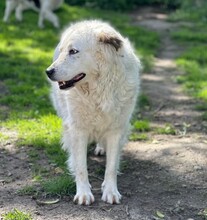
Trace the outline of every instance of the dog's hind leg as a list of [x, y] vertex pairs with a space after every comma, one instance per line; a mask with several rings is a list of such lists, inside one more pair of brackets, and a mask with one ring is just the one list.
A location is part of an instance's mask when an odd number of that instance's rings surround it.
[[9, 18], [11, 14], [15, 9], [18, 4], [19, 3], [15, 0], [9, 1], [7, 0], [6, 2], [6, 6], [3, 20], [4, 22], [8, 22], [9, 20]]
[[24, 4], [20, 3], [22, 4], [19, 4], [15, 11], [15, 14], [16, 18], [18, 21], [22, 21], [23, 19], [23, 15], [22, 17], [23, 10], [27, 9], [28, 7], [27, 8]]
[[39, 18], [38, 25], [40, 28], [44, 28], [44, 23], [43, 25], [44, 19], [46, 19], [52, 23], [55, 28], [59, 28], [59, 21], [57, 16], [51, 11], [47, 10], [44, 10], [40, 12]]
[[94, 153], [96, 156], [100, 155], [101, 156], [105, 154], [105, 149], [103, 143], [102, 144], [101, 142], [97, 144], [95, 150], [94, 149]]
[[59, 26], [59, 20], [57, 16], [51, 11], [46, 11], [45, 16], [45, 18], [51, 22], [55, 28], [59, 28], [60, 24]]
[[106, 138], [106, 144], [107, 142], [106, 149], [106, 168], [104, 181], [102, 185], [102, 193], [103, 191], [102, 200], [104, 201], [111, 204], [116, 204], [120, 203], [121, 196], [118, 190], [117, 185], [117, 174], [119, 165], [120, 153], [122, 147], [121, 144], [121, 134], [118, 132], [109, 132]]
[[24, 10], [31, 9], [37, 12], [39, 12], [38, 8], [36, 8], [34, 4], [32, 3], [34, 2], [26, 1], [25, 2], [21, 2], [16, 9], [15, 13], [16, 17], [16, 18], [18, 21], [22, 21], [23, 19], [23, 18], [22, 14]]
[[38, 23], [39, 28], [44, 28], [44, 23], [43, 23], [45, 15], [44, 16], [44, 11], [40, 10], [39, 16]]

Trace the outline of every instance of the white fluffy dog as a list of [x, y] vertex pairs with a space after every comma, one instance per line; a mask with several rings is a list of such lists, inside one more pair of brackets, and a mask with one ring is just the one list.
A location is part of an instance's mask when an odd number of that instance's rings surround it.
[[63, 2], [63, 0], [6, 0], [6, 4], [4, 16], [3, 20], [4, 22], [8, 22], [10, 16], [13, 11], [15, 10], [16, 19], [19, 21], [23, 21], [21, 20], [23, 19], [22, 12], [27, 9], [32, 9], [37, 12], [39, 12], [39, 16], [38, 25], [41, 29], [42, 28], [44, 27], [44, 23], [43, 23], [45, 19], [49, 20], [54, 26], [54, 27], [58, 28], [59, 26], [59, 22], [58, 17], [52, 12], [56, 9], [60, 7], [60, 6]]
[[92, 141], [96, 141], [97, 145], [95, 152], [96, 155], [101, 154], [106, 150], [106, 168], [104, 180], [102, 187], [102, 200], [108, 203], [113, 204], [120, 203], [121, 196], [117, 188], [117, 173], [119, 165], [120, 152], [125, 142], [126, 136], [131, 115], [134, 108], [139, 88], [139, 77], [140, 63], [133, 50], [128, 40], [124, 38], [108, 24], [100, 21], [92, 20], [75, 23], [72, 25], [63, 33], [60, 41], [55, 51], [54, 62], [47, 68], [46, 72], [52, 83], [52, 97], [55, 109], [63, 121], [63, 148], [69, 152], [69, 157], [68, 164], [72, 172], [75, 176], [76, 186], [76, 194], [73, 201], [79, 204], [88, 205], [94, 202], [94, 197], [91, 191], [91, 186], [89, 183], [87, 167], [87, 145]]

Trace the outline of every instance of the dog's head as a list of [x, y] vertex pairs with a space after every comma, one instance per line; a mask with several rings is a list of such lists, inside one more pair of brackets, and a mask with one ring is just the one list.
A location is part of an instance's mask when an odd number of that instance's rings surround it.
[[78, 83], [90, 81], [92, 75], [93, 76], [100, 74], [100, 65], [105, 65], [112, 60], [122, 46], [122, 39], [120, 34], [119, 34], [112, 28], [107, 24], [101, 22], [95, 21], [83, 21], [75, 24], [69, 27], [63, 34], [60, 42], [55, 50], [54, 61], [51, 66], [47, 68], [46, 72], [49, 78], [53, 81], [57, 81], [60, 89], [64, 90], [73, 87]]

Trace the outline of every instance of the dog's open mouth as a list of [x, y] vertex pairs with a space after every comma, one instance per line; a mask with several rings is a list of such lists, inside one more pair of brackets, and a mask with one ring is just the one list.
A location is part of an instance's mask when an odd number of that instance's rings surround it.
[[73, 87], [75, 84], [76, 83], [83, 79], [86, 75], [85, 73], [81, 73], [77, 75], [70, 80], [66, 81], [58, 81], [59, 87], [61, 90], [62, 90]]

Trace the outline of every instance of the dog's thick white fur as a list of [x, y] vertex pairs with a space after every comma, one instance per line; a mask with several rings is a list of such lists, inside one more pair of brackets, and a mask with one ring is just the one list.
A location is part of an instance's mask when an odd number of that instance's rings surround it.
[[57, 28], [59, 27], [59, 20], [58, 18], [53, 11], [60, 7], [63, 2], [63, 0], [40, 0], [40, 9], [36, 7], [33, 1], [23, 0], [6, 0], [6, 4], [4, 16], [3, 20], [4, 22], [8, 22], [10, 16], [13, 11], [15, 10], [15, 14], [16, 18], [18, 21], [22, 21], [23, 17], [22, 12], [27, 9], [32, 9], [40, 14], [39, 15], [38, 25], [40, 28], [44, 28], [44, 21], [45, 19], [49, 21]]
[[63, 148], [69, 152], [69, 157], [68, 164], [75, 177], [77, 191], [73, 201], [79, 204], [88, 205], [95, 201], [89, 183], [87, 167], [87, 145], [92, 141], [96, 141], [97, 145], [95, 151], [95, 155], [102, 154], [106, 151], [106, 167], [104, 181], [102, 185], [102, 200], [111, 204], [120, 203], [121, 196], [117, 188], [117, 174], [119, 163], [120, 152], [125, 142], [130, 118], [134, 108], [139, 88], [139, 77], [140, 63], [133, 50], [128, 40], [124, 38], [108, 24], [97, 20], [89, 20], [80, 22], [73, 24], [63, 33], [60, 41], [55, 51], [54, 61], [48, 68], [46, 72], [52, 83], [52, 99], [58, 114], [63, 119]]

